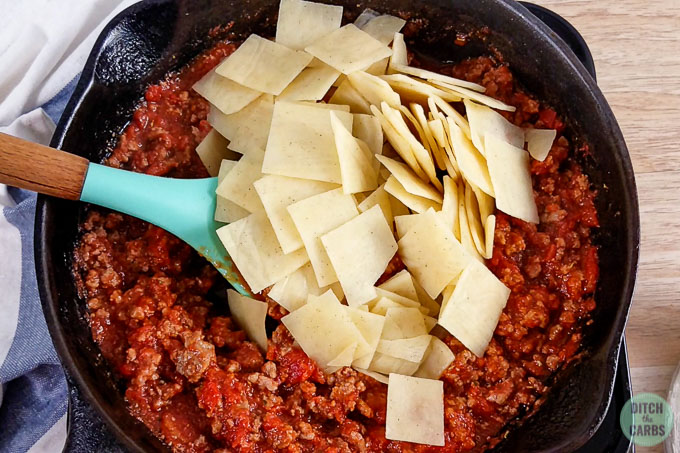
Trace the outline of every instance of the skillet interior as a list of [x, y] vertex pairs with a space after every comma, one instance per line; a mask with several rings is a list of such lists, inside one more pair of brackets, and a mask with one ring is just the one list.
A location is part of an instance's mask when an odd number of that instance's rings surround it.
[[[591, 437], [605, 413], [610, 400], [620, 343], [634, 285], [639, 237], [639, 223], [635, 184], [627, 149], [612, 113], [591, 77], [560, 40], [528, 12], [510, 0], [435, 0], [419, 4], [419, 11], [413, 11], [413, 2], [402, 0], [371, 0], [356, 2], [341, 0], [349, 19], [368, 7], [387, 13], [411, 12], [411, 17], [423, 20], [423, 30], [408, 45], [441, 60], [456, 60], [497, 50], [530, 92], [553, 105], [568, 121], [568, 137], [580, 137], [591, 146], [592, 154], [582, 162], [599, 194], [597, 204], [602, 226], [599, 235], [601, 276], [596, 296], [597, 304], [593, 324], [585, 330], [584, 359], [561, 371], [545, 403], [533, 418], [512, 431], [496, 451], [541, 451], [577, 449]], [[270, 0], [233, 1], [209, 0], [156, 0], [132, 7], [113, 21], [102, 33], [87, 64], [77, 88], [53, 137], [52, 145], [100, 162], [127, 123], [147, 85], [161, 80], [168, 71], [178, 69], [224, 34], [206, 40], [210, 28], [235, 21], [229, 32], [238, 40], [253, 32], [266, 36], [273, 34], [277, 2]], [[133, 451], [168, 451], [147, 429], [128, 414], [120, 387], [110, 373], [90, 335], [84, 301], [78, 298], [71, 274], [70, 262], [83, 212], [83, 205], [40, 196], [36, 220], [36, 259], [41, 297], [48, 324], [60, 357], [85, 395], [101, 413], [116, 435]], [[470, 32], [473, 39], [463, 48], [452, 45], [457, 32]], [[491, 32], [477, 33], [485, 25]]]

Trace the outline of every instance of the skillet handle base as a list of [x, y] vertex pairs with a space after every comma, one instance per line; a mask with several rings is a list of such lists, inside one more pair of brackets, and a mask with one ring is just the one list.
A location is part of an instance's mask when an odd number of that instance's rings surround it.
[[577, 29], [561, 16], [554, 12], [544, 7], [525, 1], [519, 2], [546, 25], [569, 46], [591, 76], [596, 80], [596, 73], [594, 61], [588, 45]]

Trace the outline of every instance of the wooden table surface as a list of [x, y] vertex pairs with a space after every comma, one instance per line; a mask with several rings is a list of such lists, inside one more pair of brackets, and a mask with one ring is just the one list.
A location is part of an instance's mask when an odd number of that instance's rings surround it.
[[[628, 145], [636, 175], [640, 207], [642, 235], [639, 270], [637, 284], [626, 334], [634, 393], [652, 392], [665, 396], [673, 373], [680, 360], [680, 0], [534, 0], [534, 2], [553, 10], [569, 20], [581, 33], [591, 49], [596, 66], [598, 83], [615, 113]], [[662, 447], [656, 447], [637, 451], [662, 451]]]

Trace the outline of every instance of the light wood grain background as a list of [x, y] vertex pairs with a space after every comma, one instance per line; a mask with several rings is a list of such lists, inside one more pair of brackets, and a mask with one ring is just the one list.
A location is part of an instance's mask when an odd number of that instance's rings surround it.
[[[641, 214], [642, 239], [639, 270], [634, 300], [626, 332], [634, 393], [651, 392], [666, 396], [673, 372], [680, 361], [680, 0], [533, 0], [538, 4], [553, 10], [569, 20], [581, 33], [591, 49], [596, 66], [598, 82], [617, 118], [627, 142], [636, 174]], [[637, 451], [663, 451], [661, 446], [650, 449], [637, 448]]]

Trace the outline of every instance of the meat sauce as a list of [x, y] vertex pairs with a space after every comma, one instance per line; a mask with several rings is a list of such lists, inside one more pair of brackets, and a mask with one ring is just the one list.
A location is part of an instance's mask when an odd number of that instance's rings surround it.
[[[547, 377], [575, 357], [581, 342], [581, 329], [596, 305], [592, 297], [598, 277], [597, 249], [591, 240], [591, 230], [599, 225], [588, 177], [573, 157], [578, 150], [562, 135], [564, 126], [556, 112], [525, 93], [514, 80], [507, 66], [482, 56], [439, 71], [485, 85], [488, 94], [518, 108], [505, 116], [517, 125], [558, 129], [558, 138], [545, 162], [532, 162], [533, 185], [541, 223], [535, 226], [497, 212], [494, 252], [487, 265], [513, 291], [484, 358], [477, 358], [452, 336], [444, 339], [457, 357], [444, 374], [446, 447], [433, 447], [385, 440], [386, 386], [348, 367], [328, 376], [296, 345], [284, 326], [277, 322], [286, 312], [271, 301], [269, 313], [277, 324], [264, 355], [245, 337], [210, 292], [221, 276], [186, 244], [161, 229], [125, 215], [92, 208], [82, 226], [82, 237], [75, 252], [75, 274], [89, 307], [92, 336], [123, 385], [130, 412], [176, 452], [262, 452], [276, 450], [291, 452], [387, 452], [483, 451], [498, 443], [507, 423], [530, 412], [547, 390]], [[184, 70], [149, 88], [106, 164], [149, 174], [186, 178], [208, 176], [194, 149], [209, 131], [207, 102], [189, 88], [235, 48], [224, 42], [198, 58]], [[404, 266], [396, 258], [389, 267], [392, 273]]]

